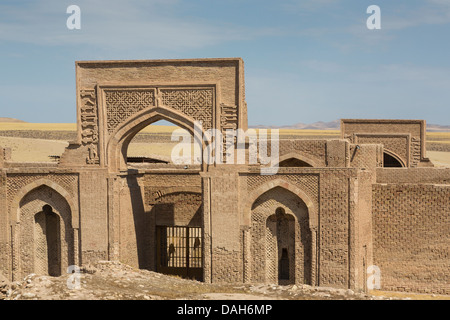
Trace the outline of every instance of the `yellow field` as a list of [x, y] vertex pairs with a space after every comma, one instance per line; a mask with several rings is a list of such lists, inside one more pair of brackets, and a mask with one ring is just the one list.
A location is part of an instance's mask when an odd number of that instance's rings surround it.
[[[15, 130], [20, 131], [38, 130], [47, 131], [77, 131], [76, 123], [20, 123], [0, 122], [0, 131], [11, 131]], [[149, 125], [140, 132], [144, 133], [170, 133], [178, 127], [174, 126]]]
[[0, 131], [19, 130], [33, 130], [56, 131], [76, 131], [76, 123], [24, 123], [4, 122], [0, 122]]

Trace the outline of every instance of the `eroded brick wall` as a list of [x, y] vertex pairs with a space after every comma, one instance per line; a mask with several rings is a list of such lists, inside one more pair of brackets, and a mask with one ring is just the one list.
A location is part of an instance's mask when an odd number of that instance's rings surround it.
[[319, 243], [319, 285], [344, 288], [348, 288], [349, 282], [349, 204], [349, 180], [352, 171], [344, 170], [328, 170], [323, 172], [320, 176], [320, 192]]
[[407, 170], [400, 168], [377, 168], [377, 183], [422, 183], [445, 184], [450, 184], [450, 168], [444, 168], [440, 169], [436, 168], [411, 168]]
[[385, 290], [445, 294], [450, 294], [450, 253], [449, 249], [450, 237], [450, 185], [424, 185], [398, 184], [382, 185], [378, 184], [373, 186], [373, 230], [374, 264], [381, 269], [381, 289]]
[[[10, 232], [8, 226], [8, 215], [6, 197], [7, 192], [6, 177], [6, 173], [2, 170], [0, 170], [0, 274], [6, 277], [10, 277], [11, 269], [10, 255], [11, 251], [10, 247], [9, 236], [8, 236]], [[0, 151], [2, 151], [1, 147]], [[2, 156], [0, 153], [0, 157]]]

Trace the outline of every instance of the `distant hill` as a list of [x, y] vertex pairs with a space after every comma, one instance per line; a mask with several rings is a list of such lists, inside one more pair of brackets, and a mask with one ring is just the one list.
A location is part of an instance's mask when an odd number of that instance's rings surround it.
[[[250, 128], [261, 129], [290, 129], [313, 130], [340, 130], [340, 120], [336, 120], [329, 122], [325, 122], [321, 121], [310, 124], [298, 123], [293, 125], [279, 126], [262, 126], [264, 125], [249, 126]], [[450, 132], [450, 125], [445, 125], [427, 124], [427, 131], [432, 132]]]
[[298, 123], [293, 125], [279, 126], [262, 126], [264, 125], [249, 126], [250, 128], [263, 129], [265, 128], [270, 129], [276, 129], [274, 128], [283, 129], [292, 129], [313, 130], [339, 130], [340, 126], [340, 120], [334, 120], [336, 121], [326, 122], [321, 121], [310, 124]]
[[427, 124], [427, 131], [434, 132], [450, 132], [450, 125], [443, 125]]
[[12, 118], [2, 117], [0, 117], [0, 122], [12, 122], [21, 123], [25, 123], [25, 121], [20, 120]]

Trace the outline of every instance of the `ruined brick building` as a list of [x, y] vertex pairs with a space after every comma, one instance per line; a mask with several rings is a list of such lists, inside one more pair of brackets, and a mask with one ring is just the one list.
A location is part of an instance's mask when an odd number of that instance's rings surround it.
[[101, 260], [119, 260], [132, 266], [199, 279], [206, 282], [277, 283], [284, 284], [295, 283], [365, 290], [367, 285], [367, 269], [374, 264], [381, 271], [381, 289], [450, 294], [449, 254], [450, 214], [450, 169], [437, 169], [425, 156], [425, 121], [399, 120], [341, 120], [341, 139], [323, 140], [279, 140], [279, 169], [275, 175], [261, 175], [261, 164], [205, 164], [186, 166], [171, 164], [149, 164], [140, 168], [127, 164], [127, 148], [134, 136], [151, 123], [163, 119], [186, 129], [204, 146], [211, 144], [194, 127], [194, 121], [202, 121], [202, 129], [247, 129], [243, 60], [237, 58], [215, 59], [132, 61], [89, 61], [76, 63], [76, 91], [78, 138], [70, 143], [58, 163], [15, 163], [7, 160], [2, 149], [0, 160], [0, 272], [15, 281], [30, 273], [57, 275], [66, 274], [68, 265], [82, 265]]

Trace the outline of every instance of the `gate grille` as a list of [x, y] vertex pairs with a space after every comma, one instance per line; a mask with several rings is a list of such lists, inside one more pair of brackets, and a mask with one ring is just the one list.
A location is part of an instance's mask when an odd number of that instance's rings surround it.
[[157, 271], [163, 273], [176, 275], [187, 278], [194, 278], [198, 280], [202, 280], [202, 241], [201, 228], [197, 227], [179, 227], [157, 226], [157, 237], [158, 247], [157, 254]]

